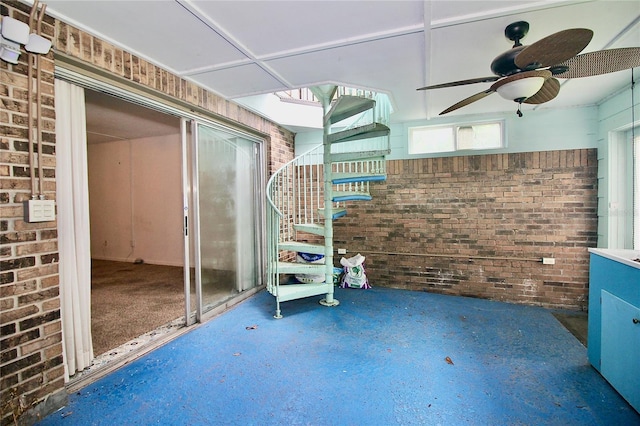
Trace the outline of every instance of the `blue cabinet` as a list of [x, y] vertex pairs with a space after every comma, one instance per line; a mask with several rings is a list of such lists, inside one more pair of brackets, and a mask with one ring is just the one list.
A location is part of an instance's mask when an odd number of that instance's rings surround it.
[[590, 362], [603, 376], [636, 410], [640, 412], [640, 263], [631, 260], [640, 257], [640, 252], [631, 250], [616, 250], [590, 249], [590, 283], [589, 296], [588, 355]]
[[640, 411], [640, 309], [626, 302], [602, 289], [602, 318], [601, 359], [600, 369], [601, 373], [621, 395], [623, 395], [636, 410]]

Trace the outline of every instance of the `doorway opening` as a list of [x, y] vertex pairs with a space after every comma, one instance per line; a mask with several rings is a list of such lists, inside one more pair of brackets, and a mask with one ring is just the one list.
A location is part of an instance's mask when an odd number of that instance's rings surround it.
[[180, 121], [177, 117], [137, 105], [97, 91], [85, 89], [92, 273], [91, 292], [91, 324], [94, 353], [97, 357], [109, 353], [117, 355], [121, 346], [184, 316], [185, 304], [183, 272], [182, 214], [181, 151]]
[[91, 338], [95, 357], [90, 366], [72, 376], [67, 388], [78, 389], [134, 358], [181, 334], [189, 326], [221, 311], [256, 292], [263, 284], [262, 270], [264, 218], [263, 214], [264, 156], [262, 140], [198, 118], [189, 118], [169, 107], [161, 109], [117, 92], [95, 90], [84, 85], [88, 184], [91, 267]]

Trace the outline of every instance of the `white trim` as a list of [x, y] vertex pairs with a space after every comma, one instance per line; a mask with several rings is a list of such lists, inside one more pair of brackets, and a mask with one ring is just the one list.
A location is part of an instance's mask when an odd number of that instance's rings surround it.
[[632, 187], [633, 177], [633, 164], [632, 143], [630, 143], [630, 130], [610, 132], [608, 144], [608, 202], [607, 206], [608, 228], [608, 236], [607, 249], [628, 249], [633, 247], [633, 191]]

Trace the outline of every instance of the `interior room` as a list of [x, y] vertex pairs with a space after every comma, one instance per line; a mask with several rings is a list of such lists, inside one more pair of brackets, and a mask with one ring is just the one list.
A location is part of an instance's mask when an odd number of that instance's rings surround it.
[[91, 90], [85, 90], [86, 108], [92, 273], [92, 290], [91, 317], [93, 343], [96, 355], [100, 355], [184, 315], [183, 255], [181, 246], [182, 196], [179, 127], [179, 119]]
[[[185, 292], [183, 232], [183, 195], [186, 191], [182, 179], [182, 144], [179, 118], [90, 89], [85, 89], [88, 174], [90, 217], [92, 286], [91, 291], [91, 326], [94, 351], [100, 358], [99, 365], [127, 354], [132, 344], [137, 349], [149, 340], [148, 335], [156, 336], [185, 326]], [[218, 262], [206, 268], [203, 279], [206, 304], [210, 307], [216, 306], [238, 292], [233, 267], [224, 263], [227, 256], [220, 253], [229, 249], [220, 244], [206, 248]], [[194, 265], [190, 265], [189, 311], [195, 312]], [[218, 216], [222, 209], [211, 206], [205, 214], [214, 214], [209, 221], [225, 225], [226, 221]], [[234, 234], [220, 236], [229, 229], [224, 226], [216, 232], [218, 242], [234, 238]], [[227, 182], [230, 178], [222, 174], [213, 177]], [[224, 197], [218, 196], [218, 204], [228, 202]]]
[[1, 267], [0, 423], [5, 424], [410, 424], [640, 424], [640, 300], [640, 53], [640, 2], [622, 0], [480, 1], [199, 1], [118, 2], [1, 0], [0, 52], [2, 137], [0, 209]]

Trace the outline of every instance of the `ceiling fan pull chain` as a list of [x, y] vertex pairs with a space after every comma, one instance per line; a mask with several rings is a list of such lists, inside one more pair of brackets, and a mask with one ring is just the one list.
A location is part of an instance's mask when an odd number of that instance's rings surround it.
[[522, 111], [521, 110], [522, 102], [518, 102], [518, 108], [516, 112], [516, 114], [519, 116], [517, 117], [522, 117], [523, 115]]

